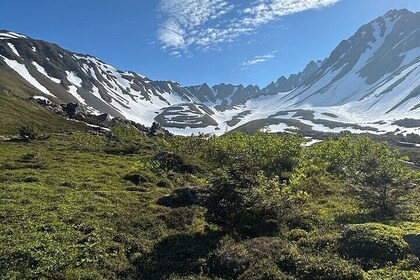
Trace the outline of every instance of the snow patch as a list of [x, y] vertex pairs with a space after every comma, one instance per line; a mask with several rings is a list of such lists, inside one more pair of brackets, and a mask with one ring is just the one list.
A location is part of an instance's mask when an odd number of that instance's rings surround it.
[[56, 78], [54, 78], [48, 75], [48, 74], [44, 68], [37, 63], [33, 61], [32, 63], [36, 68], [38, 72], [39, 72], [54, 82], [58, 84], [62, 83], [61, 82], [61, 80]]
[[15, 47], [12, 43], [7, 43], [7, 44], [15, 54], [19, 57], [20, 57], [20, 55]]
[[77, 91], [81, 86], [82, 80], [77, 76], [75, 72], [72, 72], [66, 71], [67, 76], [67, 80], [72, 84], [69, 88], [68, 92], [74, 97], [82, 104], [86, 105], [86, 104], [85, 100], [81, 97]]
[[24, 64], [21, 64], [13, 60], [11, 60], [5, 57], [0, 55], [3, 58], [7, 65], [15, 71], [23, 78], [36, 88], [45, 94], [55, 97], [49, 90], [42, 85], [33, 77], [31, 75]]

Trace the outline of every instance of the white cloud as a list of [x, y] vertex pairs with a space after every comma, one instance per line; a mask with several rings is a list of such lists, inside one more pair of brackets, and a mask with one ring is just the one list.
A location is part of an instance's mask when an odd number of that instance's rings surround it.
[[206, 45], [208, 44], [206, 40], [212, 39], [215, 35], [211, 29], [204, 28], [207, 22], [211, 21], [214, 22], [233, 9], [233, 5], [230, 5], [226, 0], [162, 0], [160, 4], [160, 19], [163, 21], [160, 26], [158, 32], [158, 37], [164, 48], [172, 48], [183, 49], [191, 45], [198, 44]]
[[265, 54], [267, 55], [262, 55], [256, 56], [253, 58], [249, 60], [243, 62], [242, 65], [243, 66], [248, 66], [258, 64], [264, 62], [265, 62], [274, 58], [276, 56], [273, 54]]
[[316, 9], [333, 5], [341, 0], [250, 0], [241, 6], [236, 6], [229, 2], [232, 0], [161, 0], [159, 7], [160, 14], [159, 18], [161, 22], [158, 31], [157, 35], [163, 49], [175, 50], [184, 52], [193, 47], [198, 49], [205, 50], [225, 42], [231, 42], [238, 38], [239, 36], [255, 32], [258, 27], [287, 15], [301, 12], [311, 9]]

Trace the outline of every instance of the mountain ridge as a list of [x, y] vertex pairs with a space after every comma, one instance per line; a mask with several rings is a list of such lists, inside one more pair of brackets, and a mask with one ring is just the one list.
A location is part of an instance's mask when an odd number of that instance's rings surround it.
[[[263, 120], [264, 126], [259, 128], [283, 131], [310, 126], [314, 130], [329, 131], [350, 130], [356, 133], [366, 132], [375, 133], [395, 132], [420, 134], [420, 129], [393, 125], [395, 121], [403, 118], [420, 119], [420, 13], [414, 13], [404, 9], [391, 11], [358, 29], [354, 35], [340, 43], [327, 58], [321, 61], [311, 61], [302, 71], [287, 78], [283, 76], [262, 88], [255, 85], [234, 85], [230, 84], [183, 86], [173, 81], [155, 81], [131, 71], [121, 71], [91, 55], [73, 53], [54, 44], [9, 31], [0, 31], [0, 82], [6, 90], [17, 90], [11, 84], [26, 88], [31, 95], [41, 95], [57, 103], [78, 102], [90, 108], [92, 112], [103, 113], [125, 118], [144, 124], [158, 121], [166, 128], [175, 133], [185, 134], [200, 132], [221, 134], [226, 131], [242, 127], [248, 123]], [[360, 126], [374, 128], [366, 130], [355, 129]], [[299, 126], [290, 125], [291, 120]], [[376, 124], [384, 121], [383, 125]]]

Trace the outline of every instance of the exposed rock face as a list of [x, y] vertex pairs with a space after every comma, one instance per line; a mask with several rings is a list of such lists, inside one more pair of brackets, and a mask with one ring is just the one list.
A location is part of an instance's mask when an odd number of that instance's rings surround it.
[[78, 117], [84, 119], [84, 114], [86, 114], [86, 111], [84, 107], [78, 103], [69, 103], [67, 104], [63, 104], [62, 107], [64, 112], [72, 119], [74, 119]]

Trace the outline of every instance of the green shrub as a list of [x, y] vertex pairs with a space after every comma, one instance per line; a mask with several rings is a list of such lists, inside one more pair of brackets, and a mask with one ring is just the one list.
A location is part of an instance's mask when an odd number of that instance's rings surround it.
[[141, 185], [147, 183], [152, 183], [156, 181], [157, 180], [155, 175], [150, 172], [146, 171], [142, 171], [140, 172], [133, 172], [126, 174], [123, 178], [123, 179], [131, 182], [136, 185]]
[[288, 236], [287, 235], [288, 240], [293, 241], [298, 241], [307, 237], [308, 233], [308, 232], [302, 229], [293, 229], [287, 232]]
[[94, 135], [87, 133], [75, 133], [71, 135], [71, 137], [73, 141], [75, 149], [77, 149], [83, 151], [101, 151], [105, 148], [106, 144], [106, 141], [104, 137], [98, 135]]
[[295, 278], [284, 273], [272, 262], [264, 260], [252, 266], [239, 276], [238, 280], [291, 280], [295, 279]]
[[186, 207], [194, 205], [198, 205], [203, 206], [205, 203], [205, 198], [207, 195], [208, 190], [202, 187], [185, 187], [183, 188], [178, 188], [173, 191], [170, 195], [162, 196], [164, 197], [159, 198], [158, 203], [161, 205], [173, 208]]
[[169, 179], [163, 178], [162, 179], [158, 181], [156, 185], [159, 187], [164, 188], [170, 188], [174, 185], [172, 183]]
[[253, 175], [239, 171], [222, 172], [212, 180], [210, 188], [210, 194], [207, 201], [208, 215], [209, 220], [219, 225], [229, 231], [234, 231], [245, 236], [253, 237], [265, 235], [272, 235], [279, 231], [280, 227], [289, 222], [296, 223], [300, 220], [302, 211], [301, 206], [306, 198], [305, 194], [301, 192], [296, 192], [289, 186], [280, 183], [278, 178], [269, 179], [262, 174]]
[[361, 261], [362, 265], [367, 268], [377, 266], [377, 265], [382, 266], [391, 263], [395, 263], [400, 259], [405, 258], [408, 252], [408, 244], [404, 241], [402, 232], [400, 229], [381, 224], [369, 223], [367, 224], [357, 224], [347, 226], [343, 233], [340, 246], [340, 251], [347, 257]]
[[277, 176], [281, 179], [288, 179], [296, 165], [298, 164], [300, 155], [302, 151], [302, 139], [293, 135], [283, 137], [279, 137], [275, 134], [263, 133], [259, 133], [253, 136], [242, 133], [234, 133], [210, 139], [207, 152], [207, 158], [219, 167], [238, 170], [243, 170], [244, 173], [254, 175], [262, 171], [268, 177], [272, 177]]
[[311, 232], [302, 238], [298, 240], [298, 244], [303, 247], [310, 248], [318, 252], [321, 251], [334, 252], [338, 252], [340, 236], [339, 232], [331, 231], [329, 232], [320, 230], [316, 230]]
[[202, 218], [203, 214], [201, 210], [197, 207], [180, 207], [182, 208], [177, 208], [170, 210], [167, 214], [161, 215], [161, 218], [169, 228], [176, 229], [184, 229], [188, 230], [198, 218]]
[[415, 280], [420, 279], [420, 272], [416, 271], [408, 271], [398, 270], [394, 268], [388, 268], [386, 269], [372, 270], [366, 273], [365, 274], [365, 279], [368, 280]]
[[266, 258], [271, 256], [269, 249], [277, 247], [277, 240], [271, 239], [252, 239], [252, 241], [247, 241], [239, 243], [228, 237], [224, 237], [220, 242], [218, 247], [211, 255], [209, 261], [210, 270], [213, 274], [224, 277], [232, 278], [236, 278], [247, 270], [252, 265], [262, 260], [255, 255], [257, 252], [248, 247], [258, 243], [260, 245], [259, 256], [266, 259]]
[[359, 280], [363, 279], [363, 274], [361, 268], [346, 261], [339, 258], [339, 257], [329, 254], [327, 255], [323, 255], [311, 256], [304, 258], [300, 259], [297, 265], [296, 275], [298, 276], [298, 279], [307, 280]]
[[336, 176], [345, 178], [352, 182], [353, 188], [359, 198], [369, 207], [382, 216], [391, 215], [395, 215], [401, 199], [408, 191], [407, 185], [413, 180], [413, 173], [406, 167], [405, 160], [408, 160], [401, 156], [398, 150], [389, 148], [385, 142], [380, 143], [375, 141], [368, 137], [358, 137], [346, 136], [336, 140], [329, 140], [309, 149], [305, 159], [300, 167], [305, 170], [303, 173], [309, 174], [313, 174], [314, 170], [324, 169]]
[[116, 125], [111, 128], [111, 131], [113, 135], [116, 140], [122, 143], [128, 143], [132, 142], [139, 141], [141, 140], [143, 136], [141, 135], [139, 130], [130, 124], [126, 125], [120, 124], [122, 125]]
[[[213, 252], [209, 261], [209, 265], [212, 272], [219, 276], [231, 279], [291, 279], [290, 275], [303, 280], [361, 280], [363, 276], [361, 268], [344, 260], [333, 254], [311, 255], [299, 250], [294, 244], [283, 241], [277, 238], [265, 238], [255, 238], [240, 242], [236, 242], [230, 238], [226, 238], [222, 240], [218, 249]], [[258, 274], [263, 278], [257, 278]]]
[[19, 136], [24, 139], [28, 141], [39, 140], [44, 140], [48, 139], [51, 135], [44, 132], [36, 125], [32, 124], [27, 124], [29, 125], [24, 125], [19, 128]]
[[[277, 238], [257, 238], [251, 239], [241, 242], [236, 242], [227, 236], [220, 241], [219, 247], [210, 255], [209, 264], [210, 270], [213, 274], [230, 279], [236, 279], [242, 275], [243, 279], [251, 279], [253, 278], [244, 278], [254, 274], [256, 270], [263, 271], [262, 263], [267, 267], [266, 274], [270, 274], [270, 269], [274, 273], [278, 273], [280, 269], [287, 272], [291, 271], [295, 271], [296, 267], [295, 265], [299, 257], [299, 253], [293, 245], [283, 242]], [[279, 267], [276, 270], [275, 266]]]
[[153, 163], [158, 167], [167, 171], [172, 171], [182, 173], [188, 173], [195, 174], [203, 170], [198, 163], [192, 162], [191, 158], [187, 158], [175, 153], [169, 152], [161, 152], [157, 154], [152, 158]]

